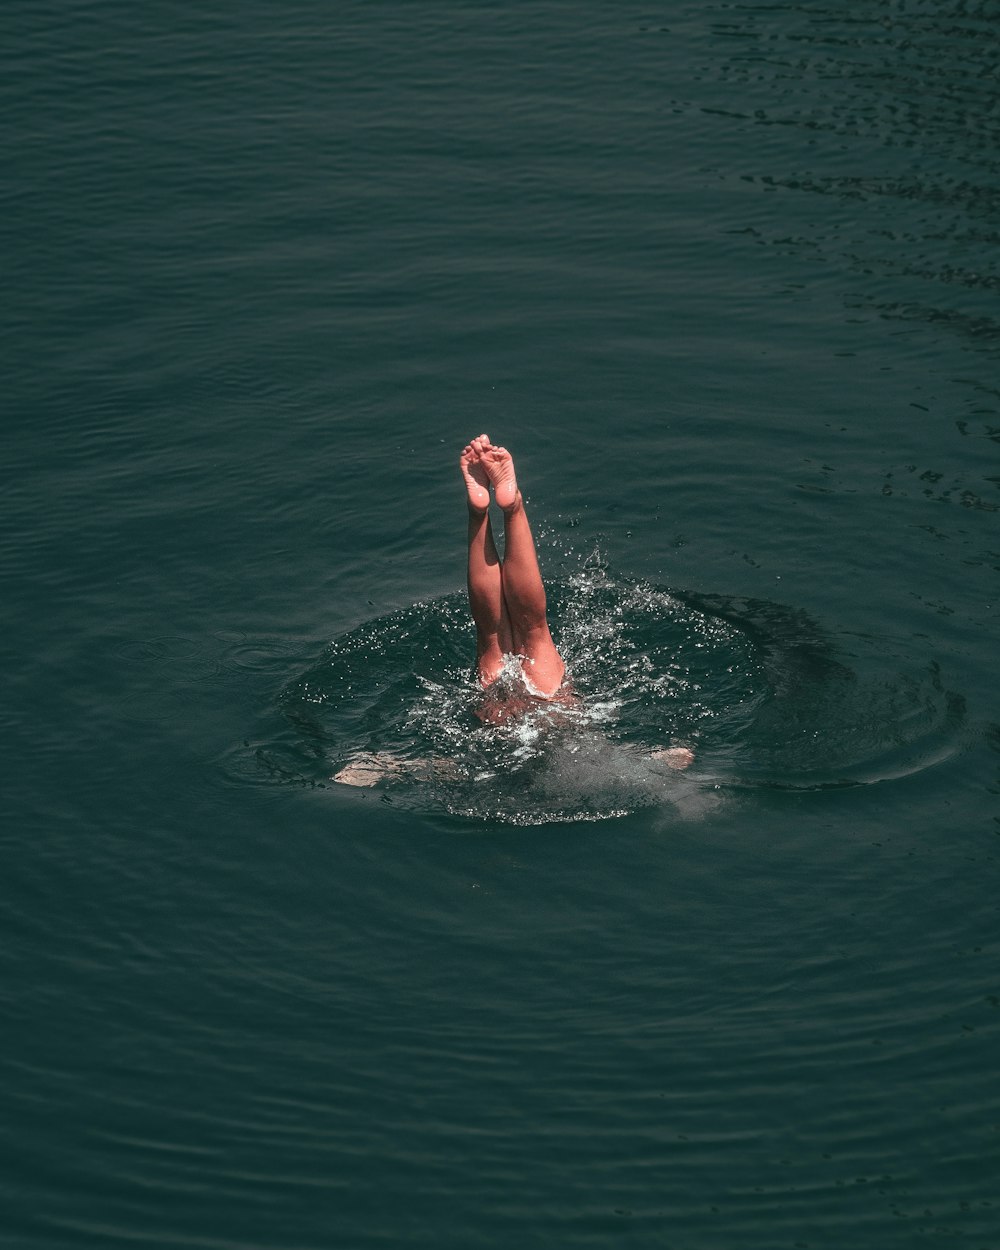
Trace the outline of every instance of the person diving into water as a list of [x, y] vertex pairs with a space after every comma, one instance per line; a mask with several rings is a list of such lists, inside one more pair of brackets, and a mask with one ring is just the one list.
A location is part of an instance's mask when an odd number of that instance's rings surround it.
[[[468, 502], [468, 592], [470, 609], [476, 629], [476, 673], [485, 696], [475, 715], [485, 723], [499, 724], [548, 703], [570, 706], [577, 700], [566, 674], [565, 664], [552, 639], [546, 613], [547, 601], [533, 537], [510, 453], [482, 434], [466, 445], [458, 459]], [[418, 778], [455, 774], [454, 763], [444, 760], [405, 761], [388, 752], [360, 755], [333, 776], [334, 781], [357, 786], [372, 786], [384, 779], [407, 776]], [[674, 768], [686, 768], [693, 760], [693, 753], [683, 746], [656, 750], [649, 756]], [[491, 494], [504, 519], [504, 555], [501, 561], [495, 542], [490, 515]], [[516, 662], [519, 681], [509, 680]]]
[[[524, 689], [529, 699], [566, 701], [574, 697], [564, 683], [565, 665], [551, 638], [546, 612], [546, 595], [531, 531], [510, 453], [505, 448], [495, 447], [484, 433], [467, 445], [459, 458], [468, 498], [468, 595], [477, 638], [476, 666], [478, 678], [485, 691], [498, 693], [497, 684], [512, 656], [518, 659]], [[503, 720], [523, 709], [524, 697], [506, 692], [506, 698], [488, 700], [476, 713], [484, 720]], [[491, 489], [504, 518], [504, 557], [501, 562], [494, 540], [489, 510]]]

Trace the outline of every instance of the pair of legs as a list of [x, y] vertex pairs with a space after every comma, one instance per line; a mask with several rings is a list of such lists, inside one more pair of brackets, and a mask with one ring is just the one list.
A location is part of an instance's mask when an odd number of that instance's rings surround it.
[[[477, 628], [477, 673], [483, 687], [489, 687], [502, 672], [505, 655], [521, 656], [522, 671], [530, 692], [545, 699], [556, 698], [564, 681], [564, 664], [550, 637], [546, 614], [546, 598], [535, 547], [509, 452], [493, 445], [483, 434], [466, 446], [459, 460], [468, 495], [468, 583], [470, 607]], [[386, 780], [452, 778], [458, 770], [454, 761], [440, 758], [405, 760], [389, 752], [358, 754], [332, 777], [335, 782], [369, 788]], [[653, 751], [649, 758], [676, 769], [686, 768], [695, 758], [687, 747], [670, 747]], [[497, 723], [531, 706], [533, 700], [525, 699], [479, 710], [480, 718]], [[495, 544], [489, 514], [491, 492], [505, 519], [505, 557], [501, 563]]]
[[[546, 598], [534, 543], [509, 451], [491, 444], [485, 433], [472, 440], [461, 453], [460, 464], [468, 495], [468, 586], [470, 607], [477, 631], [477, 671], [483, 687], [489, 686], [500, 675], [506, 654], [522, 656], [522, 670], [531, 691], [549, 699], [561, 688], [565, 666], [551, 639], [546, 614]], [[501, 563], [495, 543], [489, 514], [490, 490], [504, 517], [505, 553]]]
[[[564, 664], [552, 641], [546, 617], [546, 596], [540, 573], [534, 542], [517, 485], [512, 458], [505, 449], [493, 446], [485, 434], [474, 439], [461, 453], [460, 464], [468, 495], [468, 585], [470, 606], [477, 630], [477, 672], [482, 686], [487, 688], [500, 676], [506, 655], [519, 655], [527, 687], [532, 694], [547, 699], [555, 697], [563, 683]], [[390, 752], [360, 753], [332, 776], [337, 783], [370, 788], [385, 780], [453, 778], [457, 771], [454, 761], [443, 759], [403, 760]], [[530, 707], [532, 699], [507, 701], [478, 711], [481, 719], [497, 723]], [[489, 512], [491, 492], [504, 517], [505, 555], [502, 563], [495, 545]]]

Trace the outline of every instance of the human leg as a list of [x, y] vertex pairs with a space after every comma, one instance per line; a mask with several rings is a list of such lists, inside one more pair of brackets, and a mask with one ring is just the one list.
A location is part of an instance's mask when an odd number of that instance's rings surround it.
[[512, 458], [507, 450], [489, 445], [481, 453], [479, 461], [493, 487], [495, 499], [504, 513], [505, 549], [501, 573], [502, 605], [506, 612], [513, 649], [525, 657], [530, 668], [525, 672], [531, 685], [542, 694], [550, 696], [558, 690], [564, 678], [564, 664], [552, 641], [546, 615], [546, 594], [539, 567], [533, 537], [516, 480]]
[[504, 657], [513, 647], [510, 625], [504, 601], [501, 565], [495, 544], [489, 514], [489, 479], [481, 460], [482, 452], [490, 445], [487, 436], [481, 435], [466, 446], [460, 457], [460, 466], [466, 485], [468, 497], [468, 588], [470, 608], [477, 631], [477, 670], [483, 686], [489, 685], [500, 673]]

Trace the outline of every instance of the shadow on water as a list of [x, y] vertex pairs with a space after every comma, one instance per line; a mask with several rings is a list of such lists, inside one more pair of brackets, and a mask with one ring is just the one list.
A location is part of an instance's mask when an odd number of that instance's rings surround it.
[[[462, 593], [419, 603], [363, 625], [333, 642], [321, 659], [280, 694], [257, 738], [255, 759], [260, 780], [326, 786], [344, 767], [364, 769], [373, 757], [390, 765], [372, 781], [388, 801], [411, 808], [524, 825], [606, 819], [650, 807], [666, 807], [685, 820], [704, 816], [735, 790], [822, 790], [867, 785], [913, 775], [955, 754], [960, 747], [965, 703], [944, 688], [936, 664], [907, 673], [887, 659], [876, 640], [851, 638], [851, 650], [835, 647], [817, 624], [801, 611], [763, 600], [677, 593], [610, 572], [595, 554], [572, 577], [549, 587], [550, 616], [576, 697], [570, 705], [538, 703], [501, 725], [483, 724], [475, 715], [484, 698], [473, 676], [474, 634]], [[693, 749], [695, 764], [681, 773], [654, 754], [678, 745]]]

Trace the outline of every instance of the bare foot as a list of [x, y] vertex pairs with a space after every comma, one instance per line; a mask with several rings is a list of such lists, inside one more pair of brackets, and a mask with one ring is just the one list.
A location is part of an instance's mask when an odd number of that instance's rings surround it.
[[507, 511], [514, 507], [518, 499], [519, 495], [512, 457], [505, 448], [488, 445], [481, 455], [480, 462], [484, 467], [494, 491], [496, 502], [502, 510]]
[[674, 747], [656, 750], [651, 753], [650, 758], [665, 763], [671, 768], [680, 770], [689, 767], [694, 760], [694, 754], [690, 749], [683, 747]]
[[460, 468], [466, 484], [470, 509], [478, 513], [485, 512], [489, 505], [489, 478], [481, 459], [482, 451], [489, 446], [488, 436], [484, 434], [479, 436], [466, 446], [460, 456]]

